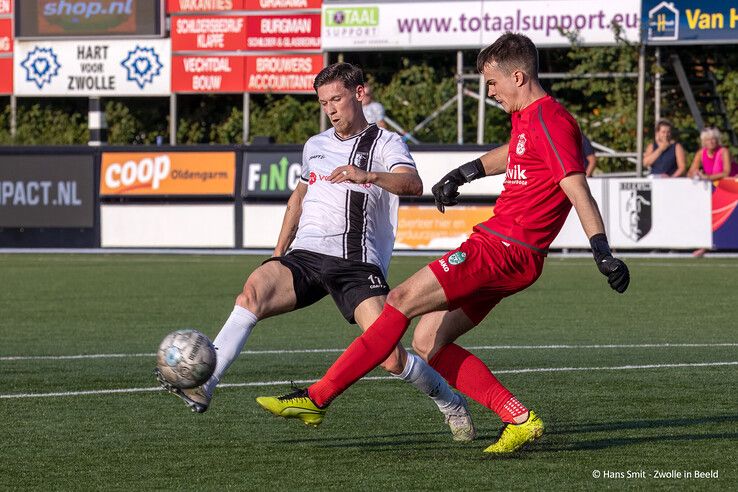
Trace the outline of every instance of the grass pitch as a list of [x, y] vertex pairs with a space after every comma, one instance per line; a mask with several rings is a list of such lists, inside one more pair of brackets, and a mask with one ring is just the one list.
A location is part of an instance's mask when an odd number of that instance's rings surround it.
[[[632, 287], [622, 296], [613, 293], [590, 259], [549, 259], [541, 279], [528, 290], [503, 302], [482, 324], [459, 341], [480, 356], [521, 401], [537, 411], [548, 427], [543, 439], [528, 450], [505, 459], [485, 457], [480, 451], [495, 439], [500, 425], [497, 417], [476, 403], [471, 404], [480, 437], [472, 444], [454, 443], [433, 403], [405, 383], [386, 379], [360, 381], [336, 401], [319, 429], [272, 417], [256, 406], [255, 396], [285, 393], [288, 381], [318, 378], [359, 331], [345, 323], [329, 299], [307, 309], [260, 322], [205, 415], [192, 414], [175, 397], [156, 391], [152, 373], [155, 348], [168, 331], [191, 326], [215, 337], [247, 275], [264, 258], [238, 256], [0, 255], [0, 366], [4, 383], [0, 393], [1, 440], [0, 488], [15, 489], [348, 490], [516, 490], [657, 488], [737, 490], [738, 482], [735, 459], [738, 446], [738, 342], [735, 295], [738, 291], [738, 259], [631, 259]], [[426, 263], [429, 258], [402, 257], [394, 259], [390, 280], [394, 286]], [[369, 376], [386, 377], [380, 369]]]

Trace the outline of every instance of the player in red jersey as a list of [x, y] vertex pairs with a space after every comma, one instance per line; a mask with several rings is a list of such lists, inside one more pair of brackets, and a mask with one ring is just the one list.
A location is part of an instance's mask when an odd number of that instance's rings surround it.
[[423, 315], [414, 333], [413, 348], [455, 388], [498, 414], [504, 424], [499, 440], [484, 450], [490, 453], [509, 453], [540, 437], [544, 429], [541, 419], [516, 399], [496, 378], [481, 360], [454, 342], [457, 338], [477, 325], [500, 300], [530, 286], [540, 276], [548, 247], [560, 231], [573, 204], [591, 245], [596, 264], [616, 292], [624, 293], [629, 283], [629, 273], [625, 264], [611, 254], [600, 213], [587, 185], [583, 163], [580, 131], [573, 117], [541, 87], [537, 77], [538, 57], [535, 45], [524, 35], [507, 33], [479, 53], [476, 67], [484, 76], [489, 96], [495, 98], [513, 118], [510, 144], [489, 151], [480, 158], [454, 169], [432, 188], [440, 212], [457, 203], [459, 186], [485, 176], [506, 173], [505, 188], [497, 201], [493, 217], [476, 227], [467, 241], [409, 278], [390, 292], [382, 314], [367, 331], [353, 342], [321, 379], [307, 389], [281, 397], [257, 397], [260, 406], [278, 415], [301, 418], [314, 413], [323, 414], [332, 400], [386, 358], [405, 332], [412, 318]]

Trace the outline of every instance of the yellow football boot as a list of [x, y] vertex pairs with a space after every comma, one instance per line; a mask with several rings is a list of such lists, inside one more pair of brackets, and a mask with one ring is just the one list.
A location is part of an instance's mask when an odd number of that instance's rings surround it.
[[524, 422], [520, 424], [505, 423], [499, 438], [496, 442], [485, 449], [485, 453], [503, 454], [515, 452], [543, 435], [544, 429], [543, 421], [532, 411], [530, 411], [528, 419]]
[[263, 408], [276, 416], [280, 416], [286, 418], [299, 418], [306, 425], [316, 427], [322, 423], [326, 410], [320, 408], [315, 405], [308, 395], [307, 389], [298, 389], [294, 392], [280, 397], [272, 397], [264, 396], [256, 398], [257, 403]]

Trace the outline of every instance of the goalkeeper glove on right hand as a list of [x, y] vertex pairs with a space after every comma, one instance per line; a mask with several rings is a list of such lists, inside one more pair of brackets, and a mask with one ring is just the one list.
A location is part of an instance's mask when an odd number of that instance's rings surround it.
[[458, 187], [471, 181], [485, 176], [486, 172], [480, 159], [476, 159], [449, 172], [438, 182], [431, 189], [437, 207], [440, 212], [444, 214], [446, 206], [453, 206], [458, 204], [457, 196], [459, 196]]

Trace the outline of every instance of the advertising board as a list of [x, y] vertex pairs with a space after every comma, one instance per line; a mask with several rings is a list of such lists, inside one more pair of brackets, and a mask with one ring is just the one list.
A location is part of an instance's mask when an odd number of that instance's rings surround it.
[[716, 0], [673, 0], [669, 2], [658, 0], [646, 0], [642, 2], [645, 44], [660, 44], [673, 45], [696, 44], [733, 43], [738, 42], [738, 5], [734, 1]]
[[246, 49], [246, 18], [230, 16], [186, 16], [182, 17], [172, 17], [171, 22], [171, 29], [172, 51], [182, 51], [216, 50], [221, 51], [234, 51]]
[[27, 228], [56, 227], [61, 228], [71, 227], [88, 228], [93, 226], [95, 202], [93, 156], [86, 155], [4, 155], [0, 161], [0, 227]]
[[184, 93], [193, 92], [228, 93], [234, 93], [243, 92], [245, 84], [244, 56], [196, 56], [174, 55], [172, 61], [172, 92]]
[[305, 55], [295, 54], [293, 55], [254, 55], [246, 57], [246, 78], [245, 91], [250, 92], [264, 93], [268, 92], [279, 93], [314, 93], [313, 83], [316, 76], [323, 67], [323, 56], [318, 54], [314, 55]]
[[126, 153], [105, 152], [102, 156], [100, 187], [100, 196], [233, 196], [235, 192], [235, 154], [231, 152], [145, 152]]

